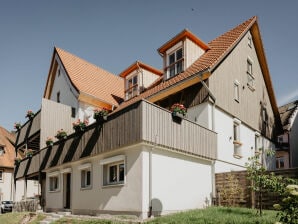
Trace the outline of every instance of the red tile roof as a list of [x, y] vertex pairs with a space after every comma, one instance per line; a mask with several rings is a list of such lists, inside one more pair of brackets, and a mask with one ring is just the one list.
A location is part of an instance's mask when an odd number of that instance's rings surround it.
[[208, 71], [212, 71], [237, 44], [243, 36], [252, 26], [257, 21], [257, 17], [255, 16], [237, 26], [231, 30], [225, 33], [208, 43], [209, 49], [198, 59], [189, 67], [183, 72], [177, 75], [172, 78], [165, 81], [134, 98], [121, 104], [118, 110], [131, 104], [139, 100], [149, 98], [154, 95], [159, 93], [159, 92], [177, 84], [184, 80], [193, 76], [201, 72]]
[[64, 50], [59, 48], [54, 48], [58, 55], [72, 83], [77, 90], [81, 93], [92, 96], [98, 99], [103, 102], [114, 105], [119, 105], [119, 98], [124, 98], [124, 80], [120, 77], [113, 74], [78, 57]]
[[12, 142], [14, 143], [15, 141], [15, 135], [7, 130], [0, 126], [0, 146], [4, 146], [5, 153], [4, 154], [0, 156], [0, 168], [3, 167], [13, 168], [14, 167], [15, 151], [14, 145], [13, 146]]

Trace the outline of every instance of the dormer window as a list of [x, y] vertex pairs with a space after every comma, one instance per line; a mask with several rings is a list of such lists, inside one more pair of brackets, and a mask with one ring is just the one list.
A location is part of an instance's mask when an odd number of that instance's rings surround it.
[[129, 99], [139, 94], [138, 81], [138, 76], [136, 75], [132, 77], [127, 80], [125, 95], [126, 93], [126, 99]]
[[167, 73], [169, 78], [174, 76], [182, 72], [183, 70], [183, 51], [181, 47], [180, 49], [179, 49], [168, 56], [168, 64], [169, 64], [167, 69]]

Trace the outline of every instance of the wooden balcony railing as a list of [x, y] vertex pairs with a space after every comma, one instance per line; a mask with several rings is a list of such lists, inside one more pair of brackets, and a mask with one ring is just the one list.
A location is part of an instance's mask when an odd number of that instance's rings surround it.
[[52, 147], [42, 149], [31, 158], [27, 158], [22, 161], [17, 169], [15, 174], [17, 179], [36, 174], [40, 171], [67, 163], [73, 162], [89, 156], [94, 156], [112, 150], [121, 148], [130, 145], [143, 142], [190, 154], [199, 156], [210, 159], [216, 159], [217, 155], [217, 137], [215, 133], [191, 121], [184, 119], [180, 122], [175, 122], [172, 117], [169, 111], [146, 101], [142, 100], [122, 110], [108, 116], [108, 120], [100, 124], [96, 123], [89, 125], [86, 131], [82, 133], [75, 133], [71, 135], [66, 139], [55, 143]]

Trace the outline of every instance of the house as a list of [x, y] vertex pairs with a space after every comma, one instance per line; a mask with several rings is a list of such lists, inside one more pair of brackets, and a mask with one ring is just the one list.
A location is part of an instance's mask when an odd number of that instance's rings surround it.
[[279, 108], [280, 115], [283, 128], [283, 133], [277, 137], [276, 156], [276, 169], [284, 169], [298, 167], [298, 161], [297, 152], [298, 140], [297, 136], [298, 132], [298, 120], [296, 119], [297, 115], [298, 107], [298, 101], [296, 100], [280, 107]]
[[[7, 201], [5, 200], [18, 201], [24, 199], [24, 193], [25, 181], [19, 181], [18, 184], [19, 191], [14, 195], [14, 165], [16, 156], [15, 151], [14, 145], [15, 139], [15, 134], [11, 132], [7, 131], [7, 130], [0, 126], [0, 201]], [[28, 192], [28, 197], [35, 197], [35, 192], [38, 192], [38, 182], [28, 181], [28, 185], [27, 185], [30, 190]], [[23, 156], [19, 153], [18, 156], [20, 158]]]
[[[203, 41], [187, 29], [182, 31], [159, 48], [158, 52], [163, 61], [162, 71], [139, 61], [132, 64], [117, 77], [63, 50], [55, 48], [51, 64], [39, 119], [35, 117], [17, 133], [26, 137], [17, 142], [17, 149], [21, 149], [24, 142], [28, 146], [31, 136], [38, 135], [40, 149], [36, 149], [32, 157], [22, 160], [16, 169], [16, 180], [38, 179], [41, 184], [41, 190], [45, 211], [69, 210], [75, 214], [97, 215], [101, 213], [132, 214], [142, 218], [208, 206], [216, 195], [214, 174], [220, 172], [245, 169], [247, 159], [262, 150], [275, 148], [274, 141], [280, 127], [281, 122], [256, 16], [246, 21], [207, 43]], [[71, 122], [58, 121], [61, 115], [75, 119], [89, 119], [89, 124], [83, 131], [69, 132], [66, 138], [57, 141], [52, 145], [42, 147], [41, 139], [45, 139], [44, 133], [48, 134], [60, 125], [64, 130]], [[107, 120], [93, 120], [93, 111], [96, 107], [109, 109]], [[176, 117], [170, 110], [174, 104], [184, 105], [188, 110], [185, 117]], [[264, 155], [263, 159], [268, 169], [275, 168], [274, 160]], [[66, 107], [67, 115], [63, 115], [63, 110], [54, 114], [55, 107]], [[30, 133], [29, 127], [36, 127], [34, 132], [25, 136], [21, 133]]]

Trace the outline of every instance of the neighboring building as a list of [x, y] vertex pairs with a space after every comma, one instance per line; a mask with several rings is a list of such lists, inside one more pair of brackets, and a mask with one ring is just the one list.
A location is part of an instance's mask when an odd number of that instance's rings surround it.
[[[36, 148], [33, 157], [24, 159], [17, 168], [16, 179], [38, 179], [41, 184], [41, 190], [45, 211], [54, 211], [68, 209], [75, 214], [121, 213], [137, 215], [143, 219], [152, 214], [156, 215], [209, 206], [215, 194], [215, 173], [244, 169], [249, 157], [262, 150], [275, 148], [274, 141], [281, 123], [256, 16], [246, 21], [206, 44], [188, 30], [184, 30], [158, 49], [163, 61], [163, 72], [138, 61], [127, 68], [117, 77], [63, 50], [55, 48], [48, 78], [41, 110], [35, 117], [27, 122], [18, 133], [17, 150], [32, 148], [33, 142], [41, 149]], [[69, 129], [69, 136], [65, 139], [55, 142], [53, 146], [46, 147], [42, 141], [50, 134], [55, 135], [54, 130], [60, 128], [67, 129], [74, 119], [88, 119], [91, 124], [82, 132], [73, 132]], [[169, 110], [174, 103], [182, 104], [187, 107], [187, 116], [181, 119], [173, 116]], [[96, 121], [92, 118], [93, 108], [108, 108], [110, 112], [107, 121]], [[263, 157], [268, 169], [275, 169], [275, 159]], [[66, 113], [55, 113], [57, 107], [65, 108]]]
[[298, 167], [298, 121], [297, 117], [298, 105], [298, 100], [279, 107], [280, 116], [283, 127], [283, 133], [277, 137], [276, 156], [276, 169], [282, 169], [293, 168]]
[[[24, 181], [18, 181], [18, 187], [20, 190], [16, 193], [14, 198], [14, 162], [16, 157], [14, 145], [15, 139], [15, 134], [7, 131], [7, 130], [0, 126], [0, 201], [5, 200], [10, 200], [19, 201], [24, 199]], [[28, 183], [28, 187], [30, 190], [27, 195], [30, 197], [36, 197], [35, 192], [38, 192], [38, 182], [30, 181]], [[18, 157], [20, 158], [23, 156], [19, 153]]]

